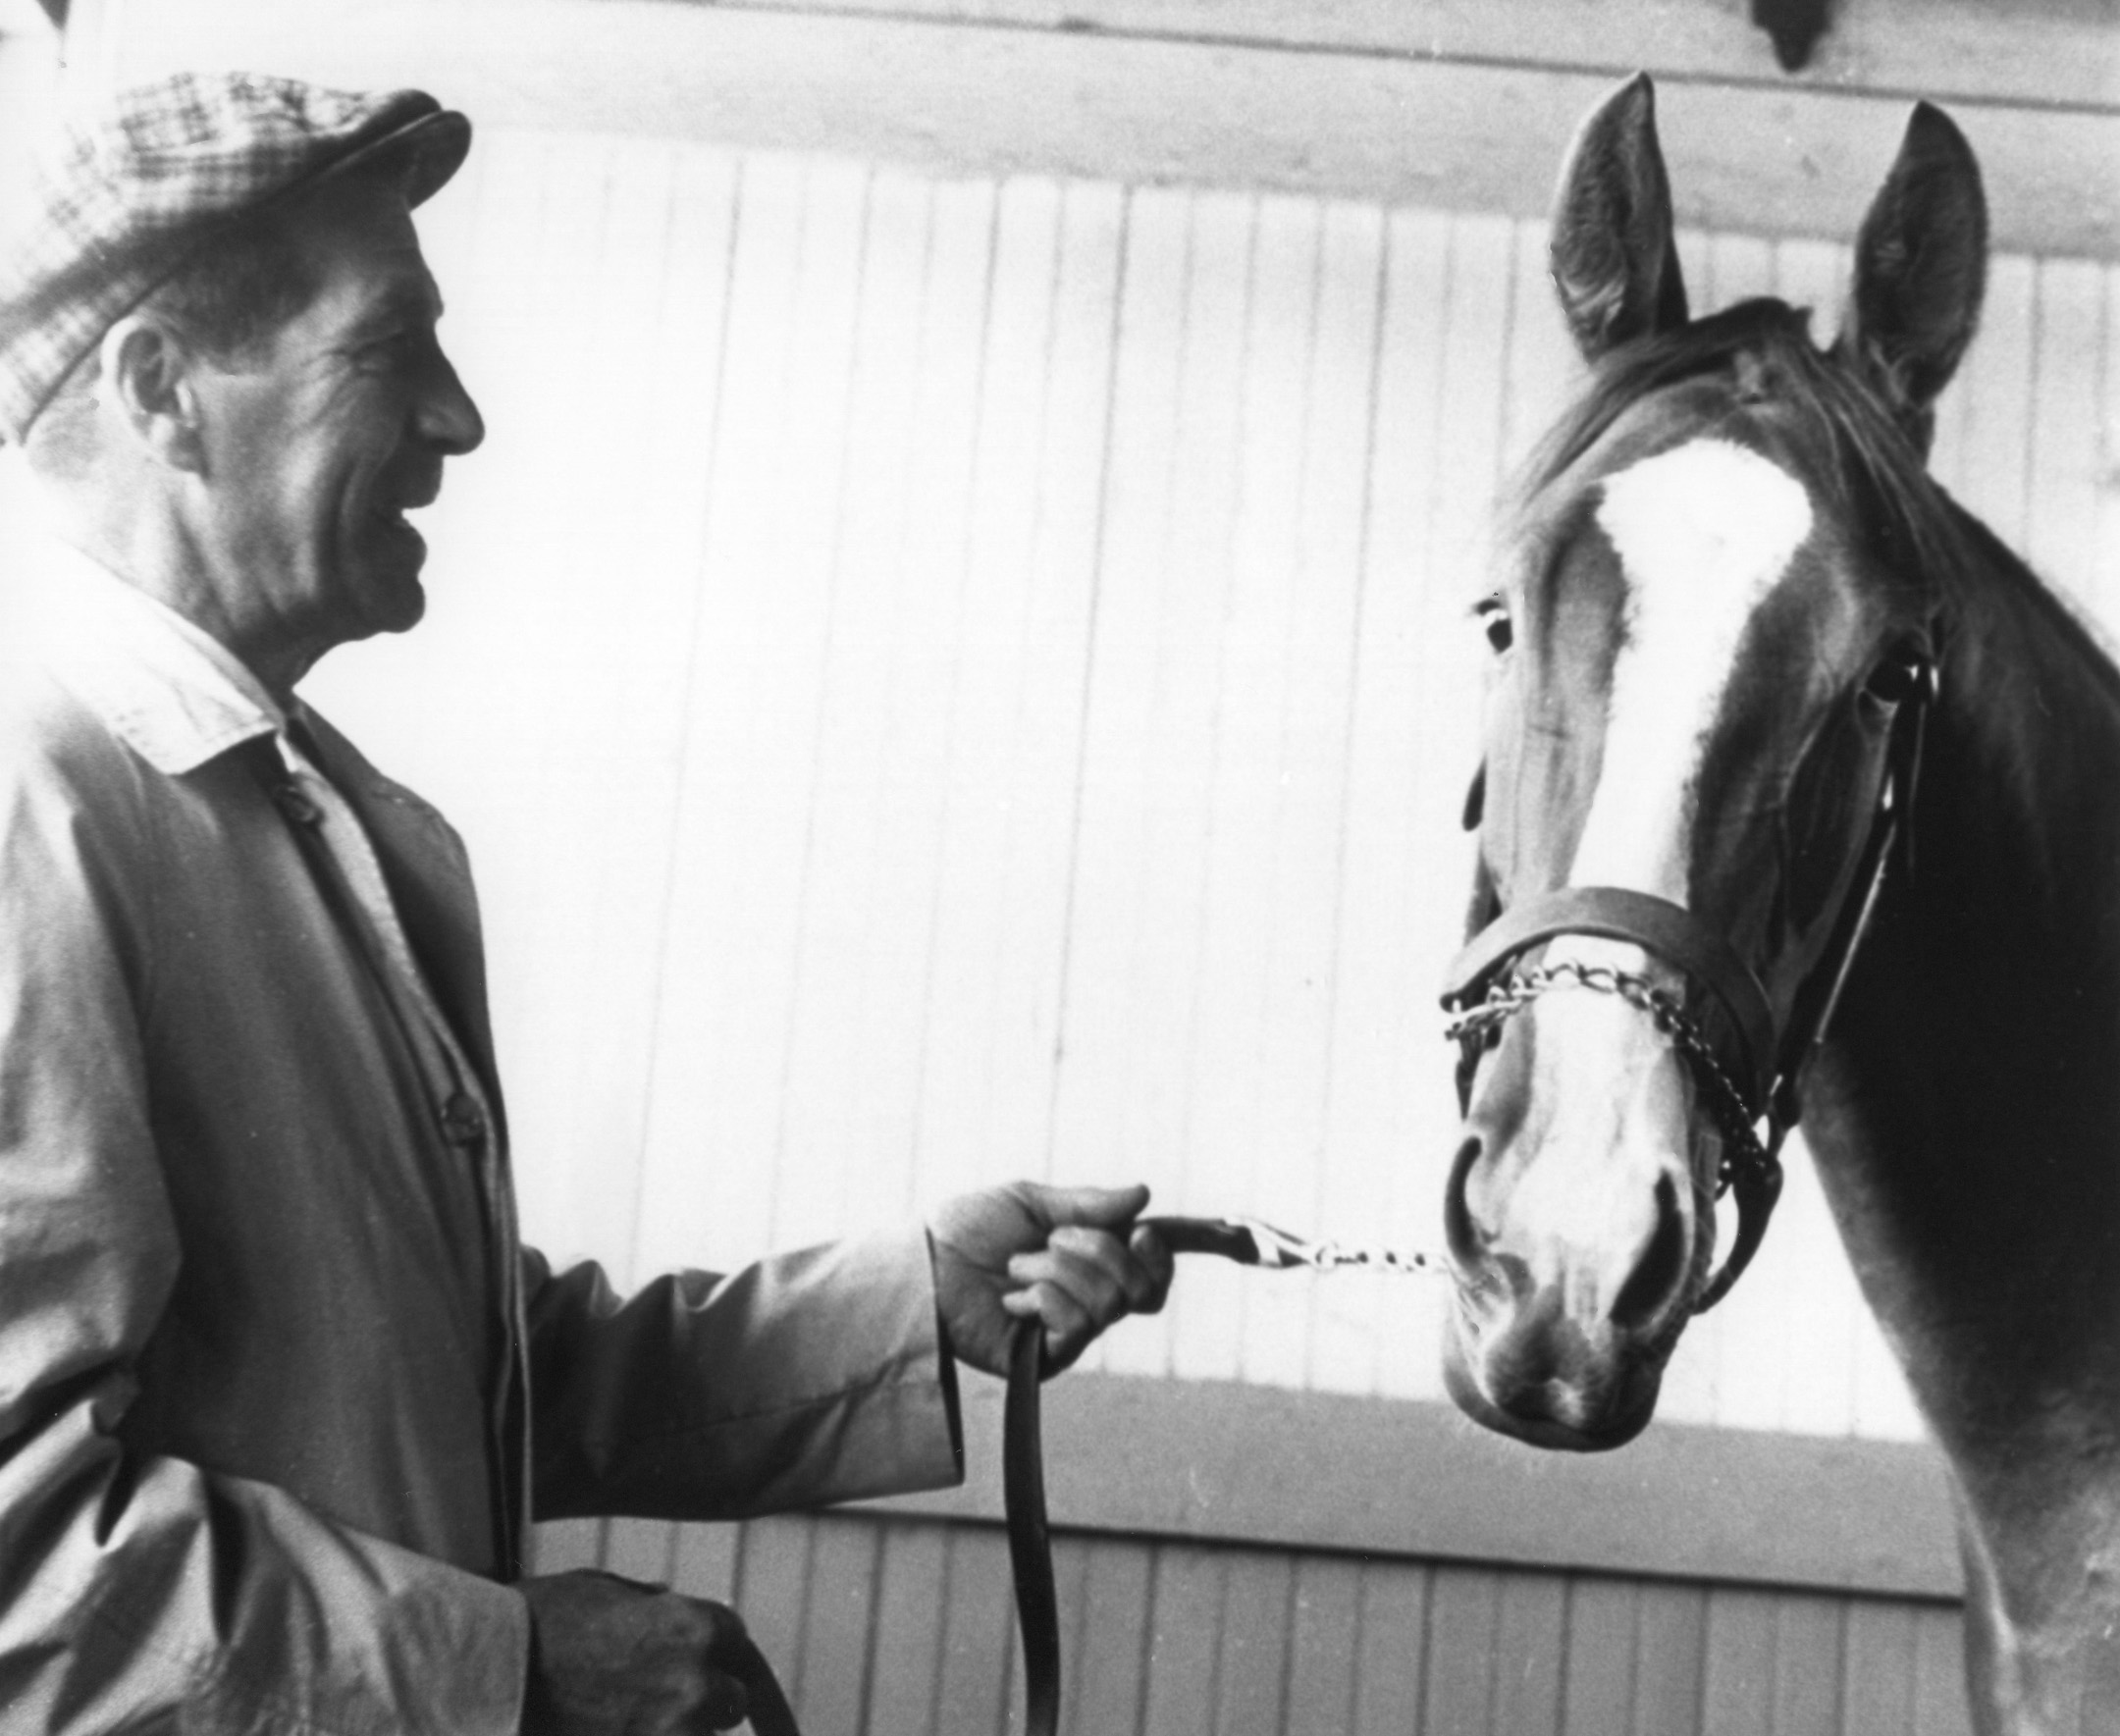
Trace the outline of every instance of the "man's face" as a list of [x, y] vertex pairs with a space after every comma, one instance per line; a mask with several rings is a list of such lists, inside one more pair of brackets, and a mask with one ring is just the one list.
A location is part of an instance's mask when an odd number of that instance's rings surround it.
[[197, 370], [204, 467], [194, 499], [200, 509], [194, 528], [239, 652], [295, 657], [303, 666], [335, 645], [414, 625], [425, 608], [419, 576], [427, 548], [403, 513], [433, 501], [441, 487], [444, 457], [470, 451], [483, 439], [483, 423], [436, 339], [441, 297], [423, 259], [404, 199], [389, 183], [350, 178], [323, 191], [292, 216], [292, 228], [321, 286], [309, 305], [234, 365]]

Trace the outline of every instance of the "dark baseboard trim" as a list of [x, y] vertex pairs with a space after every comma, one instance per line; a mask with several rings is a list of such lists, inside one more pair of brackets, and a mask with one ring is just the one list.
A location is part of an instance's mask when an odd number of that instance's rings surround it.
[[[1583, 1457], [1536, 1452], [1477, 1430], [1447, 1405], [1084, 1374], [1048, 1386], [1044, 1403], [1048, 1502], [1055, 1528], [1269, 1546], [1385, 1557], [1450, 1559], [1939, 1600], [1958, 1599], [1962, 1584], [1946, 1472], [1939, 1452], [1922, 1446], [1659, 1424], [1617, 1453]], [[863, 1504], [864, 1510], [991, 1522], [1000, 1519], [998, 1385], [968, 1379], [965, 1399], [969, 1482], [960, 1490]]]

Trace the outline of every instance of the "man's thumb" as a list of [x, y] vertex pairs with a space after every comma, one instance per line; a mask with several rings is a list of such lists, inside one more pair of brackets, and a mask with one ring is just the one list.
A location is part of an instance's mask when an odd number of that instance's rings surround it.
[[1143, 1212], [1151, 1192], [1143, 1183], [1121, 1187], [1037, 1185], [1037, 1202], [1052, 1226], [1080, 1225], [1116, 1230], [1130, 1224]]

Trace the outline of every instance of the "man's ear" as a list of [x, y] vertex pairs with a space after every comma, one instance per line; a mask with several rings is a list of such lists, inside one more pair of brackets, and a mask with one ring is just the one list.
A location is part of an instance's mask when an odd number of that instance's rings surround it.
[[142, 449], [169, 468], [196, 474], [204, 471], [205, 455], [199, 421], [199, 399], [194, 377], [198, 358], [162, 322], [144, 313], [124, 317], [105, 334], [100, 346], [102, 393], [109, 408], [125, 424]]

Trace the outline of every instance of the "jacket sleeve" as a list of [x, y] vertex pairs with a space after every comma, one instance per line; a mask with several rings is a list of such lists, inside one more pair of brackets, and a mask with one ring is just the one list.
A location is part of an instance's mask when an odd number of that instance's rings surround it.
[[0, 1703], [7, 1726], [65, 1735], [173, 1729], [339, 1736], [382, 1731], [503, 1736], [516, 1728], [528, 1639], [527, 1605], [514, 1591], [329, 1522], [283, 1491], [124, 1445], [135, 1361], [166, 1308], [182, 1256], [150, 1129], [139, 1007], [154, 985], [137, 940], [152, 892], [151, 840], [129, 803], [85, 805], [47, 764], [26, 775], [15, 743], [0, 740]]
[[555, 1276], [535, 1251], [524, 1255], [531, 1361], [534, 1513], [540, 1519], [606, 1513], [718, 1520], [953, 1484], [962, 1480], [962, 1447], [952, 1360], [940, 1345], [927, 1236], [915, 1230], [900, 1236], [839, 1243], [771, 1258], [728, 1276], [689, 1271], [659, 1278], [622, 1302], [593, 1263]]

